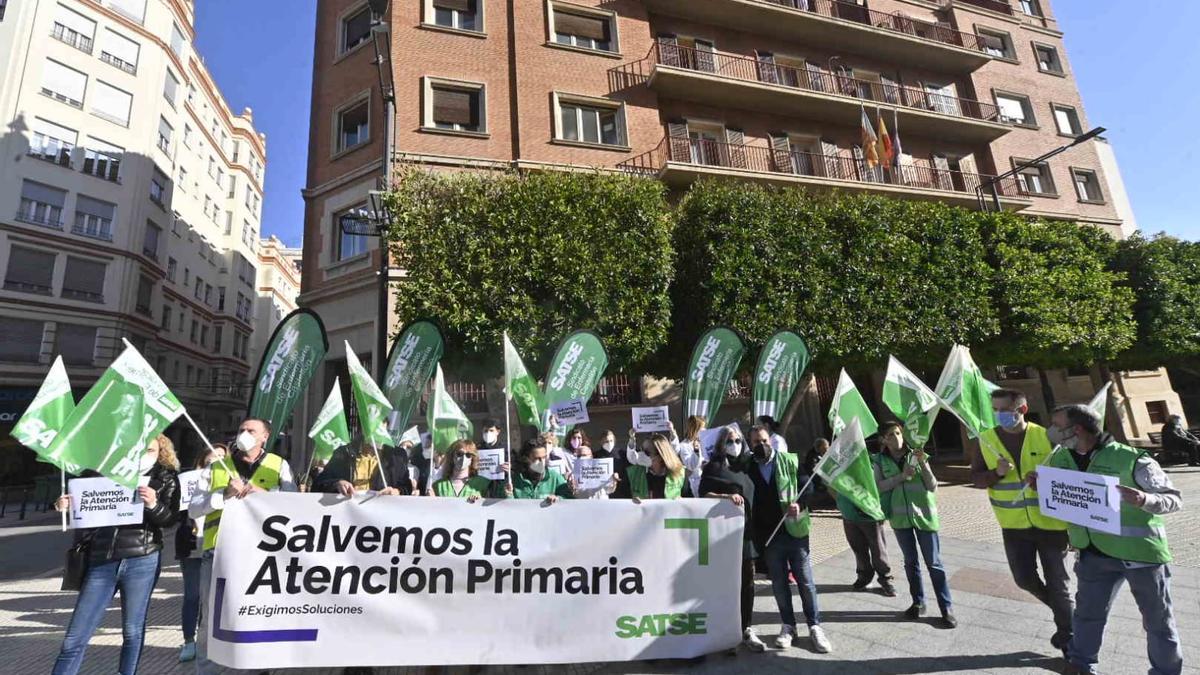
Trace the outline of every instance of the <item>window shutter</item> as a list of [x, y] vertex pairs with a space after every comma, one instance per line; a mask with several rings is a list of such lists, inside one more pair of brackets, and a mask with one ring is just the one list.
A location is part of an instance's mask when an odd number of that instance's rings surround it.
[[787, 135], [782, 132], [776, 132], [769, 135], [772, 151], [773, 170], [778, 172], [789, 173], [795, 173], [794, 166], [791, 155], [790, 141]]
[[884, 97], [887, 102], [895, 104], [899, 102], [899, 89], [897, 81], [885, 75], [881, 75], [880, 80], [881, 80]]
[[744, 133], [741, 129], [731, 128], [727, 128], [725, 133], [726, 137], [729, 167], [738, 168], [746, 168], [747, 164], [744, 143]]
[[105, 219], [112, 220], [115, 213], [115, 205], [110, 203], [100, 201], [81, 194], [77, 195], [76, 208], [77, 212], [84, 213]]
[[164, 93], [167, 99], [174, 105], [177, 101], [177, 94], [179, 82], [168, 69], [164, 84]]
[[46, 137], [53, 138], [71, 145], [76, 145], [78, 135], [76, 131], [70, 129], [40, 118], [35, 118], [32, 127], [34, 132], [42, 135]]
[[58, 323], [56, 333], [56, 351], [63, 356], [65, 363], [73, 365], [89, 365], [93, 363], [97, 331], [96, 327], [72, 324]]
[[959, 166], [961, 171], [966, 174], [972, 174], [971, 179], [974, 179], [978, 171], [975, 159], [972, 153], [959, 158]]
[[814, 91], [828, 91], [826, 84], [826, 77], [820, 65], [812, 62], [806, 62], [806, 68], [809, 80], [809, 88]]
[[704, 40], [695, 40], [696, 69], [705, 72], [715, 72], [715, 48], [712, 42]]
[[185, 37], [180, 30], [177, 25], [173, 25], [170, 41], [172, 51], [182, 60], [184, 56]]
[[130, 65], [136, 67], [140, 50], [139, 44], [116, 33], [109, 29], [106, 29], [102, 43], [101, 50], [108, 53], [113, 56]]
[[777, 83], [780, 81], [778, 69], [775, 63], [773, 54], [769, 52], [756, 51], [756, 58], [758, 66], [758, 75], [760, 81], [768, 83]]
[[61, 209], [65, 202], [66, 191], [62, 190], [31, 181], [25, 180], [22, 186], [22, 198], [23, 198], [57, 207]]
[[664, 65], [674, 66], [678, 66], [682, 65], [681, 55], [676, 36], [671, 34], [659, 34], [656, 39], [659, 53], [659, 62]]
[[443, 89], [433, 89], [433, 114], [435, 122], [453, 124], [472, 125], [474, 117], [473, 104], [472, 106], [473, 93], [468, 91]]
[[10, 252], [8, 266], [4, 280], [5, 287], [13, 287], [18, 290], [50, 292], [52, 284], [52, 278], [56, 255], [53, 253], [13, 246]]
[[688, 125], [686, 121], [680, 120], [668, 122], [669, 148], [669, 160], [687, 162], [691, 160], [691, 155]]
[[464, 12], [474, 12], [474, 0], [433, 0], [433, 5], [438, 8], [453, 10]]
[[128, 126], [132, 99], [130, 94], [105, 83], [97, 80], [93, 89], [91, 100], [91, 107], [93, 111], [100, 113], [119, 123]]
[[952, 185], [949, 165], [947, 157], [935, 154], [932, 159], [933, 161], [935, 187], [939, 189], [950, 190]]
[[39, 320], [11, 319], [0, 322], [0, 361], [7, 361], [31, 363], [35, 363], [39, 360], [44, 334], [44, 322]]
[[106, 267], [104, 263], [70, 256], [67, 259], [63, 287], [64, 298], [73, 295], [80, 295], [89, 297], [102, 295]]
[[42, 87], [55, 93], [64, 96], [77, 102], [82, 103], [88, 75], [53, 61], [46, 60], [43, 67]]
[[94, 38], [95, 22], [78, 13], [71, 10], [62, 5], [58, 5], [54, 20], [67, 28], [89, 39]]
[[554, 13], [555, 29], [557, 33], [568, 34], [600, 41], [605, 41], [609, 39], [609, 22], [603, 17], [562, 12], [556, 9]]
[[144, 20], [146, 0], [106, 0], [106, 4], [110, 5], [129, 16], [140, 22]]

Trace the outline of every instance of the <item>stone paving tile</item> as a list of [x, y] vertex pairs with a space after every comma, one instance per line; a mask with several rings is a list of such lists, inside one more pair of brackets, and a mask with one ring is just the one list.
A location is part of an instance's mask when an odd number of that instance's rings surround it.
[[[950, 631], [937, 628], [932, 621], [911, 622], [898, 618], [909, 600], [898, 548], [889, 535], [890, 551], [900, 597], [886, 598], [876, 592], [852, 592], [847, 585], [853, 580], [853, 558], [845, 544], [839, 519], [832, 510], [815, 513], [812, 549], [824, 626], [836, 649], [830, 655], [812, 653], [805, 634], [788, 650], [770, 650], [764, 654], [713, 655], [696, 662], [647, 662], [519, 667], [443, 668], [442, 675], [482, 672], [488, 675], [560, 675], [657, 673], [728, 674], [811, 673], [815, 674], [1022, 673], [1058, 672], [1063, 663], [1048, 643], [1053, 630], [1049, 611], [1017, 590], [1010, 579], [997, 528], [984, 492], [964, 485], [945, 484], [938, 490], [943, 522], [942, 553], [951, 584], [959, 629]], [[37, 514], [17, 528], [11, 520], [0, 521], [0, 674], [48, 673], [73, 608], [74, 594], [58, 592], [58, 563], [68, 539], [55, 531], [55, 516]], [[1168, 517], [1168, 529], [1176, 559], [1172, 582], [1178, 621], [1182, 630], [1187, 674], [1200, 675], [1200, 516], [1187, 510]], [[182, 579], [173, 562], [164, 569], [151, 605], [141, 674], [186, 675], [193, 669], [175, 662], [181, 638], [178, 626]], [[1117, 674], [1145, 672], [1147, 665], [1140, 617], [1128, 591], [1122, 593], [1111, 617], [1102, 654], [1103, 672]], [[82, 674], [108, 675], [116, 665], [120, 642], [120, 612], [115, 601], [90, 645]], [[754, 618], [761, 637], [771, 645], [779, 629], [778, 615], [768, 581], [757, 580]], [[1200, 469], [1170, 469], [1191, 509], [1200, 509]], [[397, 668], [376, 669], [380, 675], [415, 675], [431, 669]], [[295, 669], [296, 675], [337, 675], [339, 669]], [[34, 552], [47, 560], [36, 573], [26, 572]], [[4, 570], [21, 570], [17, 576], [4, 575]]]

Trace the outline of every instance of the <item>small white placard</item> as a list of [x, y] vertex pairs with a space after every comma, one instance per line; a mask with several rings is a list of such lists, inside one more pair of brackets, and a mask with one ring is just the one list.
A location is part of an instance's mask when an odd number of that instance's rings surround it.
[[180, 490], [180, 510], [186, 510], [194, 493], [200, 488], [205, 470], [200, 469], [179, 473], [178, 478]]
[[613, 474], [613, 458], [598, 459], [592, 458], [577, 458], [574, 464], [574, 476], [579, 485], [580, 489], [589, 490], [603, 489], [609, 482]]
[[68, 492], [71, 498], [72, 520], [72, 528], [79, 529], [139, 524], [143, 521], [144, 506], [135, 489], [127, 488], [105, 477], [71, 479], [68, 483]]
[[657, 406], [655, 407], [635, 407], [631, 408], [633, 428], [635, 432], [664, 432], [670, 430], [669, 411], [668, 406]]
[[507, 452], [505, 448], [496, 448], [492, 449], [478, 449], [478, 475], [491, 480], [503, 480], [507, 477], [500, 465], [504, 463]]
[[562, 426], [571, 426], [590, 422], [585, 399], [573, 399], [552, 405], [550, 409], [552, 414], [556, 417], [558, 424]]
[[1121, 534], [1119, 481], [1117, 477], [1044, 466], [1038, 466], [1037, 471], [1038, 505], [1043, 515], [1074, 524], [1112, 534]]

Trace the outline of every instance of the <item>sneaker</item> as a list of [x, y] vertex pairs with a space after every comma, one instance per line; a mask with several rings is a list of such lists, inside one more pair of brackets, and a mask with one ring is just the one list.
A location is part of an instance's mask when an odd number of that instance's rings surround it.
[[947, 609], [942, 612], [942, 617], [941, 624], [943, 628], [949, 629], [953, 629], [957, 627], [958, 623], [951, 610]]
[[860, 575], [852, 585], [852, 588], [857, 591], [863, 590], [872, 582], [872, 577], [861, 577]]
[[179, 663], [189, 662], [195, 660], [196, 656], [196, 646], [195, 642], [185, 642], [185, 644], [181, 647], [178, 659]]
[[765, 652], [766, 646], [756, 634], [752, 628], [748, 628], [744, 631], [742, 645], [752, 652]]
[[881, 584], [881, 592], [883, 596], [890, 597], [897, 597], [897, 592], [894, 585], [889, 581], [882, 581]]
[[796, 636], [795, 626], [783, 625], [780, 633], [775, 642], [776, 647], [780, 649], [785, 649], [791, 647]]
[[925, 613], [925, 606], [920, 603], [913, 603], [904, 614], [906, 618], [914, 620], [919, 618]]
[[814, 650], [818, 653], [825, 654], [832, 652], [832, 647], [831, 643], [820, 625], [814, 625], [810, 627], [810, 638], [812, 642]]

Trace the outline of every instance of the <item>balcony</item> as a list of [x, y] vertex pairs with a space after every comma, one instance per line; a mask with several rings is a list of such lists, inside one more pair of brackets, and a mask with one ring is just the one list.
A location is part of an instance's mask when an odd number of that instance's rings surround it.
[[857, 126], [861, 116], [860, 107], [895, 109], [900, 127], [905, 133], [967, 143], [989, 143], [1009, 132], [1012, 127], [999, 121], [999, 111], [994, 104], [954, 96], [930, 85], [923, 88], [880, 80], [866, 80], [827, 71], [812, 63], [804, 67], [795, 67], [728, 53], [657, 43], [642, 63], [650, 63], [649, 86], [663, 96], [721, 107], [760, 111], [781, 115]]
[[955, 0], [963, 4], [978, 7], [1010, 16], [1014, 14], [1012, 7], [1007, 0]]
[[943, 72], [972, 72], [991, 60], [976, 36], [944, 25], [871, 10], [851, 2], [831, 0], [643, 0], [649, 11], [690, 19], [697, 22], [781, 38], [801, 45], [866, 54], [888, 62]]
[[52, 28], [51, 36], [60, 41], [88, 54], [92, 53], [93, 45], [93, 41], [91, 37], [80, 33], [60, 23], [55, 23]]
[[[703, 177], [735, 178], [777, 185], [796, 185], [818, 190], [836, 189], [901, 198], [943, 202], [966, 207], [978, 206], [976, 188], [986, 183], [993, 176], [926, 166], [870, 167], [863, 159], [791, 150], [785, 151], [766, 146], [738, 145], [694, 137], [668, 136], [652, 150], [620, 164], [619, 168], [633, 174], [655, 177], [674, 187], [683, 187]], [[1003, 206], [1013, 211], [1031, 206], [1032, 201], [1022, 195], [1015, 179], [1009, 178], [997, 183], [997, 193]]]

